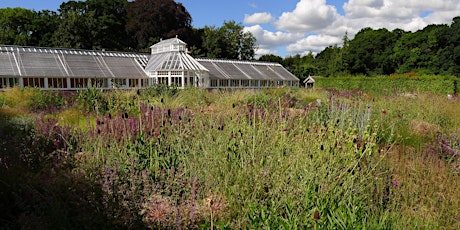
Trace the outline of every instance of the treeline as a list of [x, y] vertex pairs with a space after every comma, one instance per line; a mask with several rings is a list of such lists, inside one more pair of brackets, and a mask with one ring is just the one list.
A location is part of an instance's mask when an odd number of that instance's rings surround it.
[[334, 76], [364, 75], [369, 76], [386, 75], [410, 73], [414, 75], [447, 75], [460, 76], [460, 17], [455, 17], [450, 25], [430, 25], [421, 30], [414, 32], [407, 32], [400, 29], [393, 30], [365, 28], [359, 31], [351, 41], [345, 33], [342, 46], [337, 45], [328, 47], [316, 55], [310, 53], [304, 56], [298, 55], [282, 58], [278, 56], [270, 55], [261, 56], [260, 60], [280, 62], [298, 77], [304, 79], [310, 75], [327, 77]]
[[0, 9], [0, 44], [28, 46], [55, 47], [99, 50], [104, 49], [124, 51], [148, 51], [149, 47], [160, 40], [177, 36], [189, 44], [192, 53], [196, 56], [249, 60], [254, 58], [256, 40], [252, 34], [243, 31], [243, 26], [233, 21], [224, 22], [221, 27], [209, 26], [202, 28], [195, 28], [191, 27], [192, 17], [183, 5], [172, 0], [88, 0], [84, 1], [71, 1], [63, 2], [57, 12], [47, 10], [37, 11], [20, 8], [6, 8]]

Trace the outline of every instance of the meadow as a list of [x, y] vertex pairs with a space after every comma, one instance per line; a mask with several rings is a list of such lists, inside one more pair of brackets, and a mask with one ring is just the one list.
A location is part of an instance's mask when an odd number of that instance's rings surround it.
[[158, 86], [141, 90], [103, 92], [94, 88], [78, 92], [60, 92], [13, 88], [0, 93], [0, 228], [47, 229], [124, 229], [129, 228], [176, 229], [460, 229], [460, 97], [424, 92], [387, 91], [383, 94], [354, 90], [287, 88], [259, 90], [208, 90], [193, 88], [181, 90]]

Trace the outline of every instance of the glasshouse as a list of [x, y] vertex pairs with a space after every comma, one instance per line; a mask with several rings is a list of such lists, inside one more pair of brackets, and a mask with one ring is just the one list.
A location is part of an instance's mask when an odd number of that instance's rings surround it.
[[281, 87], [299, 87], [299, 79], [277, 63], [246, 61], [224, 60], [201, 58], [195, 59], [187, 53], [187, 44], [177, 37], [161, 41], [151, 47], [151, 54], [144, 54], [124, 52], [102, 51], [31, 47], [0, 45], [0, 89], [5, 89], [17, 85], [23, 87], [35, 87], [44, 89], [73, 90], [83, 89], [92, 86], [104, 89], [112, 89], [119, 88], [126, 89], [147, 87], [157, 84], [165, 84], [182, 88], [191, 86], [207, 88], [258, 88]]

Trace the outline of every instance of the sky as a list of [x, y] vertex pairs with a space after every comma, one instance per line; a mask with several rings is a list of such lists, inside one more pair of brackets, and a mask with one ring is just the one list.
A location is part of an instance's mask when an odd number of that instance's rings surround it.
[[[341, 45], [345, 33], [350, 40], [362, 29], [368, 27], [375, 29], [385, 28], [391, 31], [396, 28], [414, 32], [421, 29], [430, 24], [450, 24], [453, 18], [460, 15], [460, 0], [176, 0], [184, 5], [192, 17], [192, 25], [197, 28], [202, 28], [206, 26], [222, 26], [224, 22], [232, 20], [243, 25], [246, 31], [251, 32], [257, 39], [257, 55], [272, 54], [284, 57], [297, 54], [318, 53], [328, 46]], [[0, 0], [0, 8], [11, 7], [19, 7], [37, 10], [46, 9], [56, 11], [64, 0]]]

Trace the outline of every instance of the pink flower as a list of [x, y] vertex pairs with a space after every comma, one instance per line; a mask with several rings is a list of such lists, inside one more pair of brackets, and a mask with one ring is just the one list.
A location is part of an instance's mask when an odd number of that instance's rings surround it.
[[387, 113], [388, 112], [384, 109], [382, 109], [382, 114], [386, 115]]

